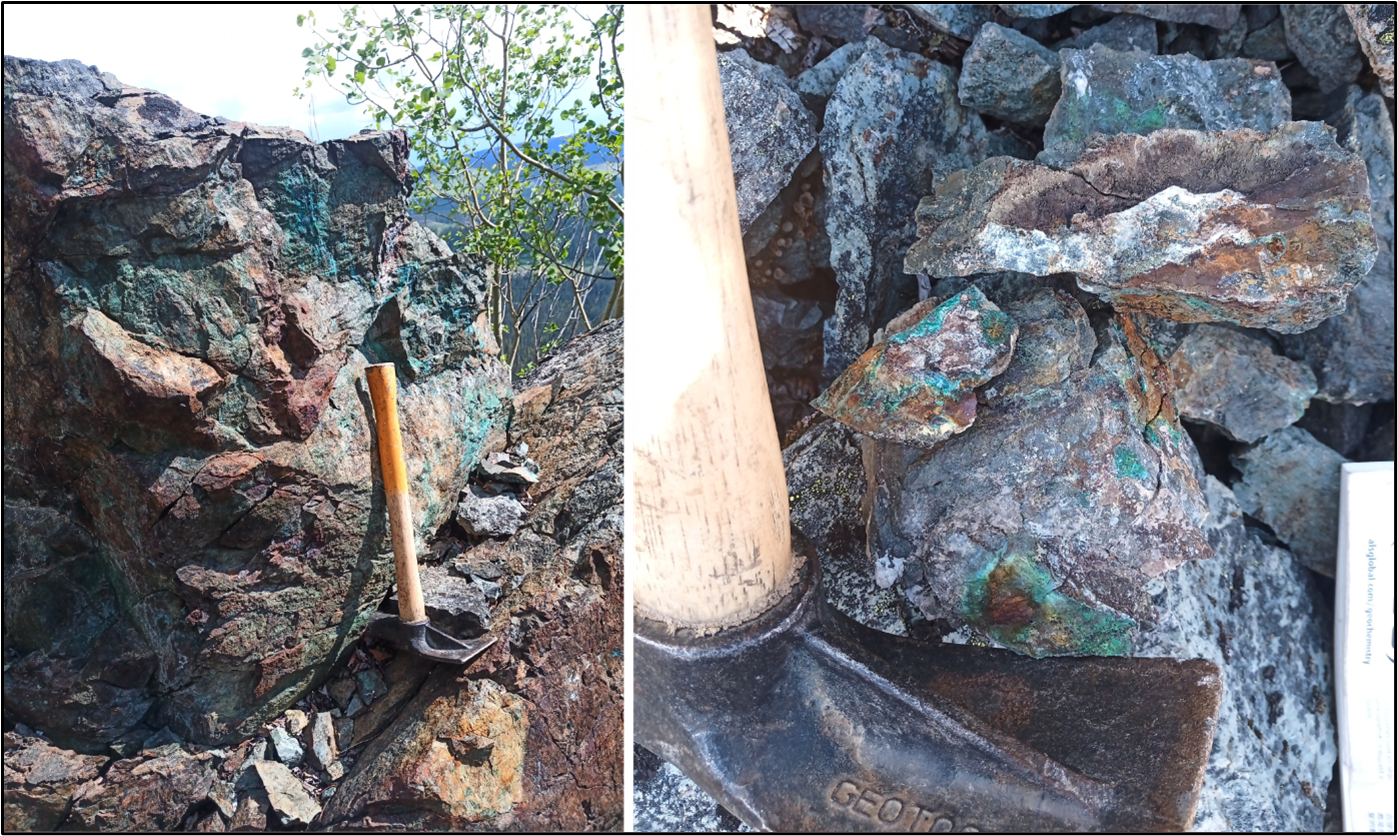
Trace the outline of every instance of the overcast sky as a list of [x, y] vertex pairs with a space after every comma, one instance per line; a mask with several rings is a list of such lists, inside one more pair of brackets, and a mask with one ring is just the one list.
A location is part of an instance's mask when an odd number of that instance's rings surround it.
[[164, 92], [197, 112], [271, 126], [292, 126], [320, 141], [346, 137], [374, 124], [366, 110], [347, 105], [343, 96], [320, 78], [305, 99], [297, 99], [292, 90], [302, 82], [306, 62], [301, 51], [316, 41], [309, 27], [297, 28], [296, 16], [314, 9], [321, 26], [333, 26], [340, 18], [339, 5], [195, 5], [173, 4], [133, 5], [4, 5], [3, 49], [6, 55], [54, 61], [71, 58], [113, 74], [126, 84]]

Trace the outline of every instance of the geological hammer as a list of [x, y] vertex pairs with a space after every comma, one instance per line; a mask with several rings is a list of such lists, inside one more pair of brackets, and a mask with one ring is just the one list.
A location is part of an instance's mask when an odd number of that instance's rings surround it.
[[675, 765], [748, 825], [760, 830], [1051, 831], [1156, 831], [1189, 829], [1198, 800], [1222, 691], [1219, 669], [1202, 660], [1094, 658], [1031, 659], [1000, 650], [924, 643], [872, 631], [841, 615], [824, 600], [815, 551], [790, 528], [786, 484], [748, 289], [710, 17], [707, 6], [642, 6], [630, 42], [635, 65], [628, 115], [633, 182], [644, 184], [629, 197], [627, 251], [633, 276], [627, 334], [628, 438], [632, 451], [635, 630], [633, 695], [636, 741]]

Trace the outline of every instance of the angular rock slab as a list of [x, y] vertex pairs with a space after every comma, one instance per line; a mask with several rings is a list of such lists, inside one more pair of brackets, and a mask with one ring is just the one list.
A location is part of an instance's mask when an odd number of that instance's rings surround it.
[[1222, 668], [1223, 697], [1194, 825], [1196, 831], [1231, 832], [1319, 832], [1325, 823], [1327, 791], [1336, 757], [1328, 618], [1315, 579], [1284, 550], [1263, 545], [1245, 526], [1238, 505], [1230, 490], [1212, 477], [1204, 477], [1209, 516], [1202, 526], [1216, 555], [1212, 560], [1187, 563], [1146, 586], [1158, 615], [1156, 625], [1139, 633], [1134, 655], [1208, 659]]
[[1303, 66], [1315, 76], [1324, 93], [1354, 82], [1365, 65], [1365, 61], [1355, 29], [1343, 4], [1279, 4], [1288, 45]]
[[1291, 122], [1267, 134], [1245, 129], [1215, 133], [1164, 129], [1145, 136], [1121, 135], [1094, 141], [1080, 157], [1056, 161], [1046, 152], [1050, 165], [996, 158], [951, 176], [917, 206], [919, 240], [908, 252], [903, 269], [938, 276], [962, 276], [1001, 269], [1042, 275], [1073, 272], [1081, 288], [1097, 294], [1117, 308], [1185, 322], [1220, 321], [1294, 334], [1342, 311], [1347, 297], [1373, 264], [1377, 251], [1363, 160], [1335, 145], [1333, 134], [1317, 123]]
[[1270, 526], [1303, 565], [1331, 578], [1335, 573], [1339, 513], [1340, 469], [1346, 459], [1299, 427], [1281, 429], [1231, 458], [1243, 477], [1233, 488], [1243, 511]]
[[1106, 12], [1135, 14], [1157, 20], [1175, 23], [1196, 23], [1224, 30], [1230, 29], [1236, 22], [1241, 12], [1241, 4], [1093, 4], [1093, 8]]
[[959, 101], [965, 106], [980, 113], [1011, 122], [1036, 126], [1045, 124], [1058, 101], [1061, 88], [1058, 54], [1017, 31], [988, 22], [981, 29], [964, 57], [958, 87]]
[[[407, 216], [408, 148], [402, 133], [369, 133], [317, 146], [299, 133], [203, 116], [158, 93], [130, 88], [81, 64], [5, 59], [5, 468], [25, 490], [6, 492], [6, 501], [81, 529], [112, 590], [88, 577], [71, 579], [92, 608], [79, 618], [83, 647], [59, 629], [5, 670], [5, 709], [89, 746], [105, 744], [131, 727], [141, 700], [183, 738], [211, 743], [246, 736], [290, 706], [348, 649], [387, 588], [392, 571], [363, 366], [394, 361], [418, 537], [429, 535], [447, 519], [479, 453], [504, 420], [509, 379], [478, 322], [487, 286], [483, 261], [459, 256]], [[20, 590], [6, 571], [6, 603], [39, 607], [77, 566]], [[77, 705], [106, 689], [123, 711], [99, 710], [85, 723]]]
[[1190, 54], [1164, 55], [1119, 52], [1099, 43], [1087, 49], [1064, 49], [1060, 51], [1062, 92], [1045, 127], [1044, 143], [1058, 159], [1066, 159], [1080, 151], [1089, 136], [1125, 133], [1144, 135], [1163, 128], [1217, 131], [1246, 128], [1268, 133], [1291, 119], [1291, 96], [1278, 71], [1272, 63], [1238, 58], [1204, 61]]
[[830, 262], [839, 285], [834, 312], [825, 324], [824, 376], [830, 382], [869, 348], [872, 332], [916, 301], [915, 288], [899, 269], [899, 261], [914, 237], [910, 221], [918, 199], [939, 175], [975, 164], [986, 157], [989, 137], [979, 116], [963, 108], [957, 99], [957, 75], [950, 67], [870, 40], [864, 54], [845, 72], [827, 106], [820, 142], [827, 193], [826, 225], [830, 241]]
[[175, 745], [145, 752], [143, 756], [114, 762], [102, 776], [86, 782], [73, 794], [73, 805], [65, 828], [73, 830], [151, 832], [178, 830], [191, 808], [206, 800], [217, 778], [213, 756], [210, 752], [189, 753]]
[[1083, 309], [1068, 294], [1041, 288], [1003, 293], [986, 290], [1010, 316], [1027, 323], [1005, 376], [1018, 384], [996, 399], [988, 393], [972, 428], [928, 452], [886, 442], [865, 442], [865, 466], [872, 502], [868, 549], [875, 560], [904, 560], [900, 584], [910, 604], [928, 619], [946, 619], [953, 628], [965, 625], [1007, 647], [1030, 656], [1130, 653], [1132, 631], [1152, 617], [1144, 583], [1184, 562], [1212, 554], [1197, 524], [1205, 514], [1192, 463], [1192, 444], [1177, 425], [1169, 406], [1167, 373], [1124, 317], [1102, 323], [1094, 340]]
[[1309, 363], [1318, 380], [1320, 398], [1336, 402], [1358, 404], [1395, 399], [1395, 174], [1394, 131], [1387, 102], [1376, 93], [1365, 94], [1356, 86], [1349, 86], [1340, 100], [1343, 104], [1326, 119], [1335, 128], [1338, 144], [1366, 161], [1373, 227], [1378, 241], [1378, 254], [1370, 271], [1351, 294], [1342, 313], [1305, 332], [1280, 337], [1288, 356]]
[[4, 736], [3, 826], [6, 832], [36, 832], [57, 830], [67, 817], [73, 795], [80, 785], [97, 778], [109, 759], [101, 756], [82, 755], [56, 747], [39, 738], [8, 731]]
[[1254, 442], [1272, 432], [1291, 425], [1301, 418], [1316, 390], [1315, 378], [1308, 367], [1274, 353], [1267, 341], [1222, 326], [1202, 325], [1193, 330], [1181, 343], [1169, 358], [1170, 373], [1175, 385], [1175, 405], [1181, 415], [1217, 425], [1230, 437], [1243, 442]]
[[792, 84], [777, 67], [754, 60], [741, 48], [718, 55], [719, 76], [722, 87], [741, 229], [746, 230], [787, 184], [796, 168], [815, 146], [817, 126], [815, 118], [801, 101]]
[[1395, 94], [1395, 5], [1387, 4], [1343, 4], [1354, 28], [1360, 45], [1368, 59], [1370, 66], [1379, 79], [1383, 94], [1391, 100]]
[[975, 419], [976, 399], [973, 390], [1005, 370], [1011, 359], [1017, 334], [1015, 322], [986, 298], [979, 289], [973, 286], [939, 304], [934, 298], [924, 301], [889, 324], [891, 335], [863, 355], [811, 404], [831, 417], [871, 437], [930, 450], [950, 436], [965, 431]]

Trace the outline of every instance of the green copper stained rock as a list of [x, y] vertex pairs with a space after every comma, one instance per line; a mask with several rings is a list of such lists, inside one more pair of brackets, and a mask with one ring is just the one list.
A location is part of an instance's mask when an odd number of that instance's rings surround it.
[[1018, 332], [1016, 323], [972, 285], [944, 302], [928, 299], [892, 321], [886, 330], [892, 335], [866, 352], [811, 404], [833, 418], [869, 436], [915, 447], [931, 448], [952, 435], [964, 431], [975, 419], [977, 401], [973, 390], [1004, 371], [1010, 362]]

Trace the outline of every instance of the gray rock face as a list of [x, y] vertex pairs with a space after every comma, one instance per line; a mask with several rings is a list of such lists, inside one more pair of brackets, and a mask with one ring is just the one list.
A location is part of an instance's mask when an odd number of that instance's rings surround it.
[[1187, 322], [1219, 321], [1296, 333], [1342, 311], [1349, 293], [1373, 265], [1376, 251], [1367, 184], [1360, 158], [1337, 147], [1333, 133], [1318, 123], [1293, 122], [1266, 135], [1247, 129], [1214, 133], [1164, 129], [1145, 136], [1125, 134], [1097, 140], [1082, 155], [1057, 158], [1051, 147], [1039, 159], [1055, 168], [1000, 158], [948, 177], [916, 210], [920, 240], [908, 251], [904, 269], [941, 277], [1009, 269], [1043, 276], [1072, 271], [1083, 289], [1101, 296], [1119, 309]]
[[894, 585], [893, 561], [881, 575], [865, 548], [865, 522], [861, 509], [866, 484], [858, 438], [847, 426], [828, 420], [811, 428], [783, 451], [792, 523], [816, 550], [829, 600], [841, 611], [864, 624], [899, 635], [907, 634]]
[[803, 72], [796, 78], [796, 88], [800, 94], [820, 99], [827, 99], [832, 95], [839, 80], [854, 62], [866, 50], [867, 42], [862, 40], [841, 46], [819, 62]]
[[1271, 527], [1302, 564], [1332, 578], [1335, 572], [1339, 509], [1340, 467], [1346, 459], [1299, 427], [1287, 427], [1233, 457], [1233, 463], [1243, 476], [1234, 488], [1242, 510]]
[[1244, 59], [1222, 59], [1206, 62], [1192, 55], [1147, 55], [1135, 52], [1119, 52], [1099, 44], [1087, 50], [1063, 49], [1059, 54], [1062, 61], [1062, 93], [1045, 128], [1044, 143], [1060, 158], [1069, 158], [1093, 134], [1111, 135], [1116, 133], [1147, 134], [1163, 128], [1219, 131], [1246, 127], [1267, 133], [1291, 119], [1291, 96], [1274, 64]]
[[1175, 23], [1194, 23], [1224, 30], [1230, 29], [1240, 16], [1241, 4], [1094, 4], [1093, 8], [1108, 12], [1136, 14], [1153, 19]]
[[722, 86], [741, 228], [746, 230], [787, 184], [796, 168], [816, 145], [816, 121], [784, 74], [776, 67], [758, 62], [740, 48], [718, 55], [720, 82]]
[[974, 165], [986, 156], [988, 137], [979, 116], [962, 108], [956, 97], [956, 74], [950, 67], [883, 45], [871, 39], [867, 50], [842, 77], [827, 107], [820, 143], [825, 169], [830, 260], [839, 286], [834, 312], [826, 322], [824, 370], [826, 380], [832, 380], [868, 348], [872, 332], [916, 300], [912, 278], [903, 274], [899, 262], [915, 234], [911, 222], [918, 198], [939, 174]]
[[334, 722], [335, 718], [328, 712], [318, 712], [310, 725], [307, 752], [315, 765], [322, 769], [327, 769], [339, 759], [339, 750]]
[[1169, 358], [1170, 373], [1175, 385], [1175, 404], [1181, 415], [1218, 425], [1228, 436], [1240, 441], [1254, 442], [1274, 431], [1291, 425], [1301, 418], [1316, 390], [1315, 378], [1308, 367], [1274, 353], [1267, 341], [1225, 327], [1201, 324], [1185, 339]]
[[1076, 7], [1079, 4], [997, 4], [997, 6], [1012, 17], [1021, 18], [1039, 19], [1052, 16]]
[[1223, 669], [1223, 700], [1194, 826], [1195, 831], [1319, 832], [1324, 824], [1326, 799], [1336, 753], [1329, 641], [1315, 581], [1286, 551], [1265, 546], [1245, 527], [1232, 492], [1212, 477], [1205, 479], [1210, 514], [1203, 527], [1216, 556], [1212, 560], [1187, 563], [1146, 586], [1158, 616], [1155, 626], [1141, 631], [1134, 655], [1207, 659]]
[[506, 492], [496, 496], [486, 495], [469, 485], [457, 506], [456, 517], [469, 534], [481, 536], [510, 536], [527, 520], [528, 510], [512, 495]]
[[1379, 4], [1344, 4], [1345, 10], [1351, 21], [1361, 47], [1368, 59], [1370, 66], [1379, 79], [1381, 88], [1385, 96], [1391, 99], [1395, 96], [1395, 9], [1393, 3]]
[[1242, 46], [1242, 55], [1247, 58], [1283, 62], [1295, 58], [1286, 41], [1285, 22], [1278, 17], [1263, 27], [1247, 35]]
[[1342, 4], [1280, 4], [1288, 46], [1305, 68], [1315, 76], [1323, 93], [1354, 82], [1366, 63], [1354, 27]]
[[986, 391], [974, 426], [930, 452], [871, 441], [864, 458], [873, 502], [868, 549], [875, 560], [904, 561], [901, 584], [909, 602], [927, 618], [969, 625], [977, 632], [1019, 652], [1037, 656], [1073, 654], [1118, 655], [1128, 653], [1136, 624], [1152, 618], [1145, 582], [1189, 560], [1212, 554], [1196, 523], [1205, 513], [1191, 460], [1192, 444], [1178, 427], [1165, 395], [1151, 382], [1160, 364], [1125, 318], [1102, 322], [1092, 342], [1086, 314], [1071, 295], [1025, 282], [1008, 282], [984, 289], [1025, 330], [1005, 376], [1015, 382], [1003, 392]]
[[802, 29], [813, 35], [840, 41], [861, 42], [883, 15], [871, 5], [857, 4], [803, 4], [795, 6], [796, 17]]
[[1395, 167], [1393, 126], [1386, 102], [1378, 94], [1365, 94], [1355, 85], [1345, 90], [1341, 107], [1326, 120], [1335, 128], [1339, 145], [1366, 161], [1372, 221], [1378, 244], [1378, 254], [1370, 271], [1350, 296], [1342, 313], [1305, 332], [1280, 337], [1287, 354], [1310, 364], [1319, 382], [1319, 397], [1332, 401], [1356, 404], [1395, 399]]
[[1061, 87], [1058, 54], [1024, 35], [993, 23], [987, 23], [981, 29], [971, 47], [964, 56], [958, 91], [961, 104], [978, 112], [1011, 122], [1036, 126], [1045, 124], [1058, 99]]
[[274, 727], [269, 734], [270, 741], [278, 761], [289, 766], [296, 766], [300, 764], [305, 754], [304, 748], [298, 740], [281, 727]]
[[1121, 14], [1104, 23], [1086, 30], [1081, 35], [1056, 45], [1057, 49], [1074, 49], [1087, 50], [1096, 44], [1121, 52], [1137, 51], [1149, 55], [1157, 54], [1159, 45], [1155, 22], [1148, 18], [1132, 14]]
[[982, 26], [992, 18], [994, 9], [988, 4], [904, 4], [905, 8], [940, 31], [948, 33], [968, 42], [973, 39]]

